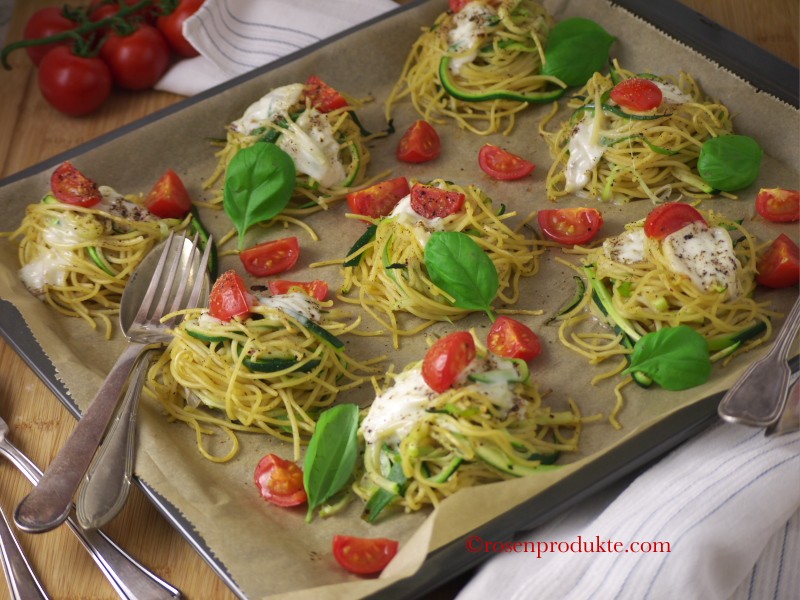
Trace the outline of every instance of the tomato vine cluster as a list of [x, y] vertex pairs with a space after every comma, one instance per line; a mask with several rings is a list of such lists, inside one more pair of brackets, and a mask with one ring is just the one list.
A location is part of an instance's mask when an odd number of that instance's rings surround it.
[[70, 116], [86, 115], [98, 109], [106, 100], [115, 86], [127, 90], [145, 90], [153, 87], [175, 59], [192, 57], [199, 53], [183, 38], [182, 23], [200, 8], [204, 0], [93, 0], [86, 6], [55, 6], [38, 9], [27, 21], [23, 34], [23, 40], [7, 45], [0, 55], [3, 68], [10, 69], [8, 57], [12, 51], [24, 48], [38, 70], [38, 84], [43, 97], [56, 109]]

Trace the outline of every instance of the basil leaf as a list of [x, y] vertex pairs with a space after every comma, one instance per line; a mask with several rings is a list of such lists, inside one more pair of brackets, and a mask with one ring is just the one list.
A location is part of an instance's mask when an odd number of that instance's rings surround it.
[[429, 275], [434, 284], [454, 298], [454, 306], [470, 310], [483, 310], [491, 315], [491, 304], [495, 297], [499, 288], [499, 280], [496, 268], [492, 261], [476, 242], [468, 235], [461, 232], [434, 232], [425, 246], [424, 260]]
[[742, 189], [752, 184], [758, 176], [763, 155], [763, 150], [753, 138], [741, 135], [725, 135], [720, 137], [709, 139], [702, 145], [697, 164], [698, 172], [704, 181], [716, 189], [729, 192]]
[[690, 327], [682, 325], [675, 327], [666, 328], [645, 335], [637, 341], [630, 359], [630, 365], [625, 371], [626, 375], [637, 372], [643, 373], [667, 390], [680, 391], [705, 383], [711, 375], [712, 365], [709, 356], [708, 345], [704, 337]]
[[296, 176], [294, 161], [286, 152], [273, 144], [258, 142], [252, 146], [239, 150], [229, 164], [226, 175], [223, 196], [223, 208], [237, 229], [240, 251], [244, 245], [244, 237], [249, 228], [258, 223], [271, 219], [283, 211], [292, 195]]
[[345, 486], [353, 473], [358, 455], [358, 446], [357, 435], [359, 416], [359, 407], [354, 404], [340, 404], [323, 412], [317, 422], [314, 433], [309, 443], [304, 460], [304, 485], [308, 500], [308, 510], [306, 521], [311, 522], [315, 509], [332, 497]]
[[545, 61], [540, 74], [556, 77], [570, 87], [584, 85], [594, 73], [602, 70], [607, 63], [609, 50], [616, 38], [596, 23], [590, 20], [581, 18], [573, 18], [559, 22], [550, 32], [545, 50]]

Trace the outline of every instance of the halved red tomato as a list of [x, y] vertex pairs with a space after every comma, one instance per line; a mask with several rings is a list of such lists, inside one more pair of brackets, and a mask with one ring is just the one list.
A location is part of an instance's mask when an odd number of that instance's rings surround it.
[[265, 277], [283, 272], [291, 269], [298, 260], [300, 251], [298, 239], [294, 236], [261, 243], [242, 251], [239, 256], [242, 263], [247, 272], [258, 277]]
[[53, 194], [59, 201], [69, 204], [84, 207], [90, 207], [98, 203], [102, 200], [98, 184], [84, 175], [68, 161], [58, 166], [51, 175], [51, 189]]
[[499, 356], [510, 358], [517, 358], [527, 361], [531, 361], [541, 353], [541, 346], [538, 336], [526, 325], [516, 320], [506, 316], [499, 316], [493, 324], [487, 337], [487, 346], [490, 351]]
[[757, 265], [757, 283], [763, 286], [773, 288], [782, 288], [797, 285], [800, 281], [800, 247], [785, 234], [781, 234], [776, 238], [759, 259]]
[[274, 295], [279, 295], [294, 292], [302, 292], [320, 301], [324, 301], [328, 294], [329, 288], [327, 283], [322, 280], [314, 280], [306, 282], [293, 281], [282, 279], [278, 279], [269, 281], [268, 286], [270, 292]]
[[209, 302], [209, 315], [223, 321], [230, 321], [233, 317], [246, 315], [250, 313], [250, 308], [253, 304], [253, 299], [242, 277], [233, 270], [228, 270], [219, 277], [215, 282], [210, 293]]
[[312, 106], [316, 107], [319, 111], [325, 113], [347, 106], [348, 103], [345, 97], [332, 87], [327, 84], [316, 75], [311, 75], [307, 80], [305, 86], [305, 94], [310, 99]]
[[438, 339], [428, 350], [422, 364], [422, 372], [423, 378], [430, 388], [438, 393], [442, 393], [451, 387], [458, 377], [476, 356], [476, 349], [474, 339], [469, 331], [459, 331]]
[[416, 120], [404, 134], [399, 141], [396, 153], [398, 160], [410, 163], [420, 163], [432, 160], [439, 156], [441, 149], [441, 142], [438, 134], [432, 125], [423, 120]]
[[645, 234], [650, 238], [660, 240], [694, 222], [701, 222], [706, 223], [705, 219], [695, 208], [688, 204], [680, 202], [672, 202], [658, 205], [650, 212], [646, 218], [644, 228]]
[[540, 228], [545, 236], [561, 244], [583, 244], [592, 240], [598, 233], [603, 223], [603, 216], [596, 208], [573, 208], [551, 209], [540, 210], [537, 215]]
[[620, 106], [626, 108], [636, 111], [647, 111], [658, 107], [662, 103], [663, 97], [662, 91], [653, 81], [642, 78], [630, 78], [622, 81], [613, 88], [610, 93], [610, 98]]
[[465, 200], [465, 195], [459, 192], [451, 191], [436, 187], [422, 184], [415, 184], [411, 190], [411, 207], [418, 214], [428, 219], [435, 218], [443, 218], [460, 211], [463, 207]]
[[756, 199], [756, 209], [759, 214], [766, 219], [773, 222], [791, 222], [800, 220], [800, 191], [780, 188], [762, 188], [758, 193]]
[[192, 202], [188, 192], [180, 177], [170, 168], [160, 178], [149, 193], [145, 200], [145, 205], [150, 212], [161, 218], [183, 218], [191, 208]]
[[530, 174], [534, 170], [535, 165], [519, 156], [491, 144], [486, 144], [480, 149], [478, 160], [480, 168], [492, 178], [500, 180], [514, 180], [522, 178]]
[[333, 554], [338, 563], [349, 572], [362, 575], [369, 575], [381, 572], [389, 563], [398, 551], [399, 545], [397, 541], [385, 538], [364, 538], [340, 535], [335, 535], [333, 541]]
[[399, 201], [410, 193], [409, 183], [406, 177], [398, 177], [393, 179], [377, 183], [365, 189], [347, 194], [348, 207], [352, 213], [367, 216], [373, 218], [377, 218], [388, 215], [392, 211]]
[[261, 496], [266, 500], [278, 506], [287, 507], [300, 505], [307, 501], [307, 496], [304, 488], [303, 473], [301, 469], [296, 463], [285, 460], [274, 454], [268, 454], [262, 458], [255, 469], [254, 478], [255, 483], [259, 490]]

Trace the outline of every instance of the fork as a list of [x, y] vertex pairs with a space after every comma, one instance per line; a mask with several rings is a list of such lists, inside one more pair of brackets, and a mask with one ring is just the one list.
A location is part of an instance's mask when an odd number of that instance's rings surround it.
[[[100, 530], [84, 530], [77, 523], [74, 515], [67, 518], [67, 524], [104, 574], [121, 598], [132, 600], [164, 600], [181, 598], [181, 592], [157, 576], [126, 553]], [[0, 418], [0, 453], [22, 472], [29, 481], [36, 486], [42, 475], [41, 470], [21, 451], [8, 439], [9, 428], [4, 419]]]
[[13, 600], [45, 600], [49, 598], [23, 551], [7, 519], [4, 511], [0, 507], [0, 548], [2, 548], [2, 563]]
[[[204, 275], [212, 242], [207, 243], [199, 263], [194, 270], [198, 248], [198, 235], [192, 240], [191, 251], [184, 262], [185, 233], [178, 240], [178, 252], [173, 251], [174, 231], [165, 242], [161, 255], [143, 298], [126, 334], [129, 343], [116, 362], [67, 441], [32, 491], [19, 503], [13, 516], [18, 528], [31, 534], [50, 531], [65, 521], [72, 507], [73, 497], [97, 450], [115, 411], [123, 388], [142, 351], [154, 344], [164, 344], [171, 339], [170, 328], [172, 324], [161, 320], [165, 315], [186, 308], [195, 308], [198, 304], [204, 282]], [[136, 284], [137, 273], [134, 273], [126, 286], [126, 292]], [[184, 299], [187, 282], [193, 279], [193, 285], [188, 299]], [[161, 281], [166, 269], [166, 281]], [[167, 308], [171, 298], [172, 304]]]

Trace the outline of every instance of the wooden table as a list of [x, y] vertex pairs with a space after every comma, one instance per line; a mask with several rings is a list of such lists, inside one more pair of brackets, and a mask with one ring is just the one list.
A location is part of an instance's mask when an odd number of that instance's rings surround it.
[[[0, 176], [6, 176], [180, 100], [180, 96], [163, 92], [116, 93], [99, 112], [84, 118], [69, 118], [53, 110], [41, 97], [37, 88], [36, 73], [23, 51], [11, 56], [12, 71], [0, 74]], [[225, 599], [235, 597], [208, 565], [151, 505], [136, 487], [123, 512], [104, 530], [131, 553], [181, 590], [188, 599]], [[40, 466], [47, 465], [66, 441], [76, 422], [47, 388], [4, 341], [0, 340], [0, 414], [12, 427], [11, 439]], [[798, 66], [798, 3], [794, 0], [767, 0], [757, 3], [746, 0], [682, 0], [690, 7], [793, 64]], [[21, 543], [53, 598], [116, 598], [114, 591], [68, 529], [61, 527], [54, 531], [41, 535], [20, 534]], [[0, 464], [0, 505], [9, 514], [30, 489], [29, 482], [4, 460]], [[18, 40], [28, 16], [39, 7], [64, 4], [64, 0], [18, 0], [8, 35], [8, 41]], [[439, 598], [452, 597], [463, 579], [432, 595]], [[4, 584], [0, 584], [0, 598], [8, 598], [8, 592]], [[11, 229], [15, 224], [5, 223], [0, 228]]]

